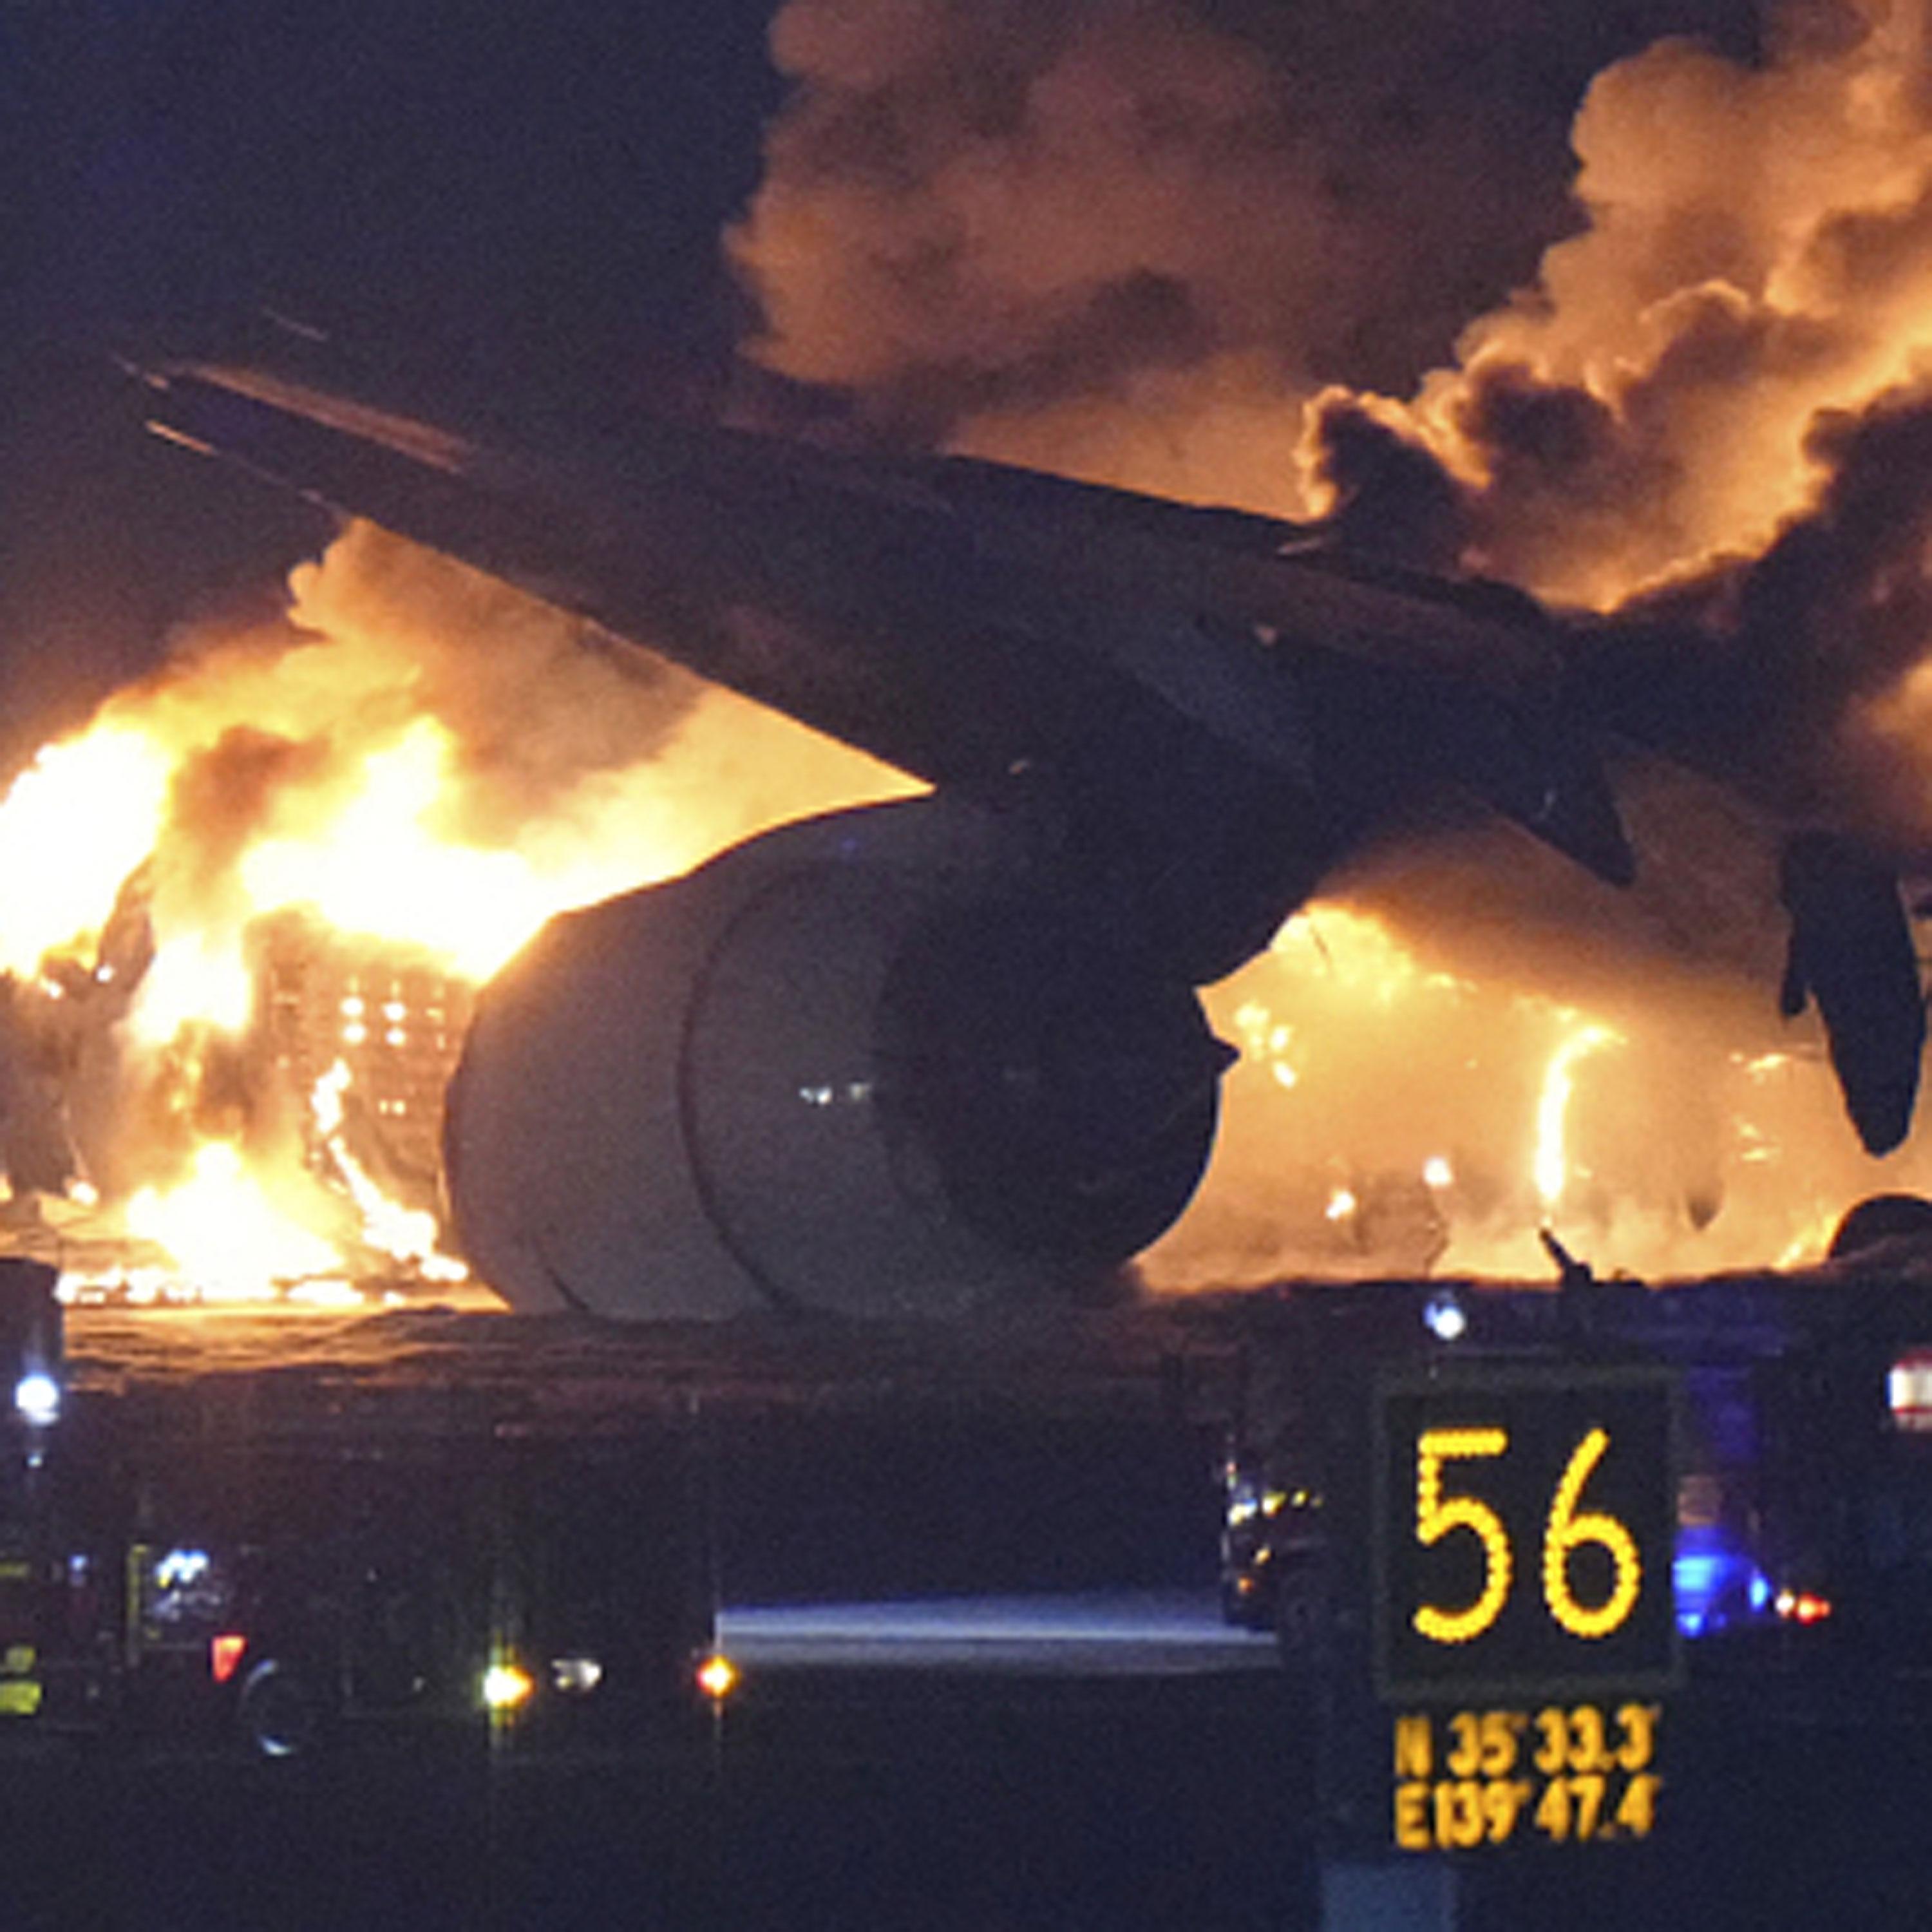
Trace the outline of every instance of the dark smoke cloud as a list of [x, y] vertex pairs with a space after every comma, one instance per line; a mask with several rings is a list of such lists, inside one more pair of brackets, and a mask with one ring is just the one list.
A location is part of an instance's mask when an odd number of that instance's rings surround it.
[[1814, 512], [1792, 522], [1744, 579], [1739, 599], [1742, 626], [1785, 658], [1800, 702], [1811, 694], [1832, 710], [1844, 700], [1880, 694], [1916, 662], [1932, 634], [1932, 586], [1925, 574], [1928, 542], [1932, 542], [1932, 394], [1915, 389], [1889, 392], [1861, 414], [1834, 411], [1820, 418], [1808, 442], [1808, 454], [1831, 478]]
[[1344, 546], [1418, 570], [1448, 572], [1459, 569], [1472, 538], [1472, 498], [1438, 458], [1400, 423], [1346, 390], [1328, 391], [1311, 406], [1307, 452], [1309, 472], [1330, 499], [1330, 524]]
[[1670, 28], [1712, 32], [1742, 46], [1754, 36], [1749, 9], [1718, 0], [1658, 0], [1619, 8], [1518, 0], [1475, 8], [1444, 0], [1316, 9], [1149, 0], [790, 0], [773, 25], [772, 56], [795, 91], [768, 135], [765, 179], [729, 248], [765, 316], [753, 355], [786, 375], [853, 392], [872, 414], [938, 438], [969, 419], [1130, 392], [1137, 380], [1245, 357], [1252, 382], [1288, 397], [1323, 380], [1403, 388], [1448, 350], [1461, 324], [1528, 276], [1542, 248], [1574, 224], [1565, 131], [1584, 83], [1599, 66]]
[[[1923, 751], [1932, 699], [1912, 681], [1932, 646], [1932, 392], [1916, 385], [1888, 391], [1860, 410], [1822, 412], [1805, 441], [1805, 458], [1824, 479], [1813, 506], [1789, 519], [1760, 556], [1726, 557], [1624, 608], [1593, 628], [1578, 690], [1606, 723], [1747, 783], [1768, 812], [1838, 819], [1909, 854], [1932, 841], [1932, 801]], [[1490, 481], [1480, 488], [1459, 479], [1400, 423], [1344, 394], [1323, 398], [1312, 417], [1318, 475], [1335, 495], [1334, 524], [1346, 542], [1420, 568], [1444, 568], [1474, 557], [1524, 577], [1544, 524], [1569, 532], [1598, 514], [1616, 530], [1668, 482], [1668, 446], [1634, 442], [1623, 422], [1582, 388], [1537, 382], [1521, 368], [1496, 368], [1472, 385], [1458, 421], [1489, 462]]]
[[1783, 808], [1885, 823], [1904, 842], [1927, 819], [1896, 694], [1932, 638], [1912, 560], [1924, 482], [1909, 363], [1932, 292], [1932, 115], [1922, 4], [1811, 0], [1774, 6], [1403, 4], [1310, 10], [1170, 0], [1054, 0], [1024, 7], [943, 0], [792, 0], [774, 22], [773, 55], [794, 90], [768, 136], [766, 176], [729, 247], [765, 318], [751, 352], [769, 368], [836, 391], [897, 433], [1154, 489], [1289, 510], [1328, 508], [1344, 542], [1426, 569], [1474, 569], [1571, 604], [1630, 608], [1621, 674], [1593, 670], [1628, 722], [1754, 779]]
[[1744, 578], [1738, 594], [1739, 628], [1780, 694], [1783, 742], [1795, 746], [1815, 741], [1821, 719], [1832, 726], [1816, 775], [1820, 791], [1845, 803], [1870, 833], [1923, 854], [1932, 842], [1932, 791], [1925, 747], [1932, 740], [1924, 674], [1932, 641], [1932, 393], [1924, 387], [1890, 392], [1860, 416], [1841, 412], [1821, 418], [1810, 438], [1811, 454], [1832, 476], [1816, 512], [1790, 525]]

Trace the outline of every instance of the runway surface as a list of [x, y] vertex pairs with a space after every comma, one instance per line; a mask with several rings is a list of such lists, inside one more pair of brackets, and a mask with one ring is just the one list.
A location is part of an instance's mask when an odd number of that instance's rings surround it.
[[1074, 1594], [953, 1597], [884, 1602], [728, 1607], [718, 1619], [721, 1647], [748, 1672], [808, 1669], [1154, 1677], [1274, 1669], [1275, 1650], [1271, 1638], [1224, 1624], [1210, 1591], [1125, 1590]]

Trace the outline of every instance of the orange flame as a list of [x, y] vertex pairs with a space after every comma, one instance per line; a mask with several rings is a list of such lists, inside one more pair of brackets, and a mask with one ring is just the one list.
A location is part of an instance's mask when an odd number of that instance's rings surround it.
[[1785, 1034], [1767, 992], [1690, 971], [1652, 971], [1605, 1010], [1588, 1012], [1555, 998], [1528, 964], [1519, 979], [1490, 957], [1465, 961], [1467, 930], [1403, 929], [1387, 910], [1324, 900], [1286, 922], [1270, 952], [1210, 994], [1210, 1014], [1244, 1054], [1228, 1078], [1222, 1136], [1202, 1191], [1184, 1219], [1143, 1258], [1143, 1273], [1156, 1288], [1238, 1285], [1300, 1275], [1352, 1276], [1448, 1272], [1547, 1280], [1551, 1270], [1535, 1231], [1557, 1215], [1565, 1244], [1599, 1272], [1658, 1277], [1820, 1259], [1840, 1215], [1860, 1196], [1888, 1188], [1932, 1188], [1932, 1150], [1916, 1143], [1882, 1165], [1863, 1155], [1844, 1118], [1821, 1037], [1809, 1018]]
[[112, 699], [86, 730], [42, 752], [0, 802], [0, 970], [10, 974], [16, 1012], [70, 1087], [76, 1068], [110, 1069], [120, 1105], [74, 1130], [62, 1241], [75, 1251], [109, 1242], [111, 1260], [69, 1265], [70, 1294], [355, 1299], [358, 1280], [449, 1287], [465, 1270], [440, 1250], [431, 1176], [418, 1175], [410, 1199], [370, 1163], [368, 1137], [405, 1102], [357, 1092], [358, 1054], [429, 1051], [452, 1065], [460, 1038], [440, 1015], [434, 1040], [412, 1046], [401, 1016], [328, 1015], [330, 1047], [300, 1092], [272, 1057], [264, 935], [288, 915], [474, 983], [488, 976], [555, 912], [680, 872], [722, 844], [802, 808], [909, 789], [907, 781], [771, 714], [586, 640], [569, 620], [456, 566], [358, 526], [293, 578], [296, 619], [236, 638], [191, 640], [158, 677]]

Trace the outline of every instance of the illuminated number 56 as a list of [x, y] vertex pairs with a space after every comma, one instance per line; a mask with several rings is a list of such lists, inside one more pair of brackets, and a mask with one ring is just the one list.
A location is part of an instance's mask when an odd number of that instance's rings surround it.
[[[1579, 1510], [1580, 1493], [1609, 1446], [1607, 1432], [1595, 1426], [1582, 1437], [1568, 1461], [1554, 1493], [1544, 1531], [1541, 1568], [1542, 1592], [1550, 1615], [1561, 1628], [1580, 1639], [1599, 1639], [1618, 1629], [1630, 1616], [1640, 1592], [1641, 1565], [1635, 1539], [1624, 1522], [1604, 1512]], [[1507, 1532], [1496, 1510], [1474, 1496], [1442, 1495], [1444, 1465], [1450, 1461], [1498, 1458], [1508, 1450], [1508, 1433], [1498, 1426], [1425, 1430], [1418, 1444], [1416, 1539], [1426, 1548], [1460, 1528], [1476, 1535], [1483, 1549], [1482, 1582], [1473, 1600], [1460, 1609], [1424, 1604], [1413, 1612], [1412, 1625], [1424, 1637], [1447, 1646], [1469, 1642], [1490, 1628], [1502, 1611], [1513, 1581], [1513, 1552]], [[1607, 1552], [1611, 1568], [1611, 1586], [1603, 1602], [1593, 1608], [1580, 1601], [1570, 1584], [1570, 1561], [1577, 1550], [1593, 1544]]]

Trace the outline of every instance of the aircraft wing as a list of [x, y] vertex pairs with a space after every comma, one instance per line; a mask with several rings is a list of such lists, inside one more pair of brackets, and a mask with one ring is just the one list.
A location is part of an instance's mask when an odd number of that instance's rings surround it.
[[[1047, 800], [1072, 865], [1124, 899], [1150, 956], [1196, 985], [1232, 971], [1386, 814], [1432, 787], [1468, 791], [1606, 880], [1627, 882], [1634, 861], [1595, 748], [1606, 728], [1654, 738], [1629, 696], [1597, 702], [1606, 658], [1505, 586], [1424, 579], [1337, 551], [1312, 529], [1225, 509], [1202, 508], [969, 458], [856, 455], [705, 424], [519, 412], [514, 398], [455, 398], [417, 374], [400, 386], [346, 367], [325, 341], [278, 342], [236, 358], [151, 358], [136, 366], [154, 430], [478, 567], [932, 783], [988, 800]], [[1926, 1030], [1917, 965], [1894, 870], [1851, 842], [1799, 829], [1786, 841], [1783, 892], [1793, 934], [1786, 1005], [1816, 1000], [1852, 1118], [1868, 1150], [1886, 1152], [1909, 1132]]]
[[1049, 796], [1092, 867], [1128, 881], [1156, 948], [1196, 984], [1236, 966], [1388, 810], [1427, 785], [1466, 788], [1607, 879], [1628, 880], [1632, 860], [1592, 743], [1568, 721], [1556, 634], [1526, 598], [1397, 577], [1312, 546], [1305, 529], [961, 459], [862, 458], [729, 430], [668, 422], [515, 419], [503, 400], [400, 407], [364, 377], [250, 361], [155, 360], [140, 367], [152, 428], [500, 576], [934, 784], [996, 796], [1020, 786]]

